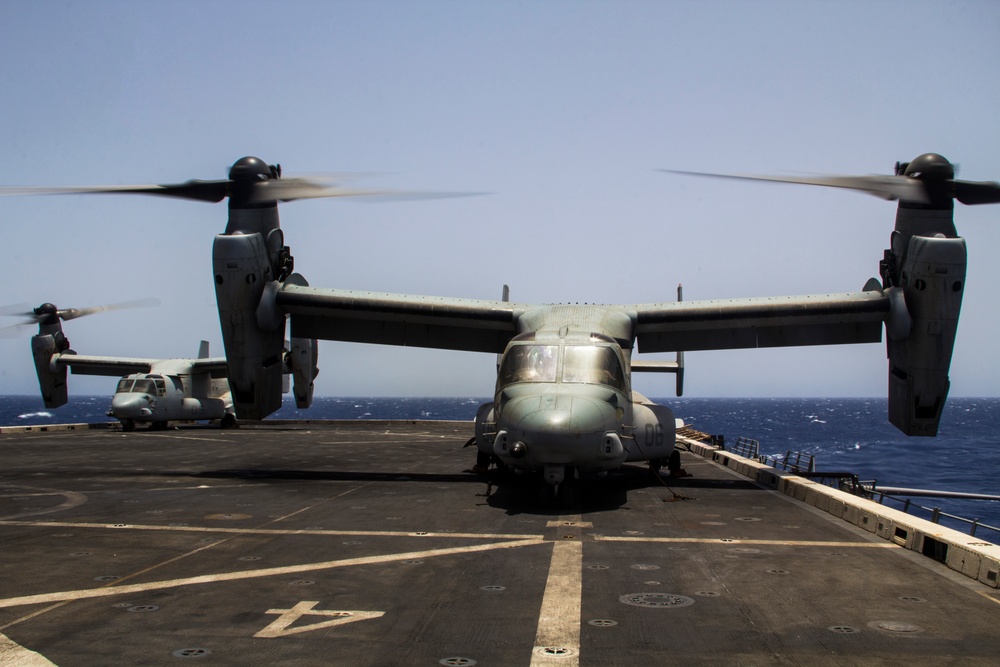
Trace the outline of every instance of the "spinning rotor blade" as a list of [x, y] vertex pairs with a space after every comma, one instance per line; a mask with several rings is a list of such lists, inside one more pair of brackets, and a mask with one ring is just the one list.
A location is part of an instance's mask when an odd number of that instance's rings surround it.
[[343, 175], [314, 178], [301, 177], [282, 179], [280, 165], [268, 165], [258, 158], [244, 156], [231, 167], [228, 180], [191, 180], [175, 184], [90, 186], [44, 187], [0, 187], [0, 196], [71, 194], [139, 194], [179, 198], [216, 203], [228, 197], [239, 209], [247, 204], [254, 206], [305, 199], [336, 197], [354, 197], [383, 200], [403, 200], [467, 196], [481, 193], [412, 192], [377, 189], [368, 190], [346, 187], [336, 181], [349, 179], [351, 175]]
[[59, 316], [62, 320], [66, 321], [97, 313], [118, 310], [156, 306], [160, 305], [160, 300], [153, 297], [129, 301], [80, 309], [71, 308], [57, 311]]
[[947, 159], [938, 154], [928, 153], [920, 156], [908, 163], [896, 163], [896, 175], [842, 176], [817, 176], [809, 177], [717, 174], [683, 171], [663, 170], [671, 173], [737, 179], [792, 183], [844, 188], [868, 193], [889, 200], [897, 200], [906, 204], [928, 205], [934, 208], [951, 207], [951, 198], [968, 205], [1000, 203], [1000, 183], [964, 181], [955, 179], [955, 168]]
[[888, 200], [898, 200], [924, 204], [929, 202], [929, 198], [922, 184], [913, 178], [902, 176], [825, 176], [805, 177], [754, 175], [735, 175], [669, 170], [660, 170], [664, 172], [708, 177], [801, 184], [843, 188], [861, 191]]
[[1000, 183], [994, 182], [982, 182], [960, 181], [953, 181], [955, 199], [964, 204], [969, 205], [1000, 203]]
[[157, 306], [161, 303], [155, 298], [141, 299], [80, 309], [73, 308], [65, 309], [57, 309], [52, 303], [45, 303], [37, 308], [24, 311], [25, 305], [7, 306], [0, 309], [0, 315], [22, 317], [27, 319], [0, 329], [2, 332], [15, 333], [17, 328], [23, 326], [32, 326], [42, 323], [46, 320], [54, 317], [66, 321], [97, 313], [124, 309]]
[[55, 194], [144, 194], [197, 200], [216, 203], [228, 196], [231, 182], [227, 180], [215, 181], [191, 180], [180, 184], [153, 185], [86, 186], [46, 187], [8, 187], [0, 188], [0, 196], [48, 195]]
[[283, 180], [263, 181], [256, 184], [250, 198], [255, 204], [273, 201], [287, 202], [303, 199], [348, 197], [382, 201], [400, 201], [475, 196], [485, 193], [399, 191], [386, 189], [360, 189], [344, 187], [331, 182], [301, 178], [292, 178]]

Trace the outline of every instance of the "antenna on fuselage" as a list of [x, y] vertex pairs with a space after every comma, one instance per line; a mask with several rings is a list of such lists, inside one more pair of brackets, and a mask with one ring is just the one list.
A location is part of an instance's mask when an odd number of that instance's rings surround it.
[[[501, 301], [506, 303], [509, 302], [510, 293], [510, 289], [508, 284], [504, 284], [502, 287]], [[502, 353], [497, 354], [497, 372], [499, 375], [499, 371], [502, 358]]]

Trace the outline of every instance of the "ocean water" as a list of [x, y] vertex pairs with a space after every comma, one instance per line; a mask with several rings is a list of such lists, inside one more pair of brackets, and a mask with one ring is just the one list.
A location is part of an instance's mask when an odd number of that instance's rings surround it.
[[[950, 398], [936, 438], [907, 438], [887, 422], [885, 398], [729, 399], [655, 399], [673, 408], [676, 416], [703, 432], [724, 435], [728, 444], [743, 436], [760, 441], [760, 454], [779, 456], [790, 450], [815, 455], [817, 470], [855, 472], [860, 478], [891, 486], [1000, 495], [1000, 398]], [[347, 398], [319, 397], [309, 410], [296, 410], [293, 400], [271, 417], [285, 419], [409, 419], [474, 420], [477, 408], [486, 398]], [[38, 396], [0, 396], [0, 425], [33, 425], [108, 421], [109, 396], [71, 396], [69, 405], [47, 411]], [[1000, 528], [1000, 501], [913, 498], [914, 504], [973, 519]], [[976, 535], [1000, 542], [1000, 533], [980, 528]], [[942, 523], [967, 531], [969, 527], [943, 518]], [[914, 510], [918, 516], [929, 517], [929, 512]], [[886, 501], [891, 508], [899, 505]]]

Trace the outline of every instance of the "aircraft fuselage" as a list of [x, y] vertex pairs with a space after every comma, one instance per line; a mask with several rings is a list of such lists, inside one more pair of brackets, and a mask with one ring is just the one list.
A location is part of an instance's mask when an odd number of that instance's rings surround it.
[[513, 338], [501, 358], [494, 401], [480, 407], [476, 421], [476, 440], [481, 462], [494, 459], [514, 469], [541, 472], [546, 482], [556, 487], [569, 475], [590, 475], [614, 469], [629, 461], [667, 462], [675, 446], [675, 420], [669, 408], [650, 403], [631, 390], [627, 356], [612, 337], [595, 333], [572, 333], [564, 329], [553, 333], [533, 332]]
[[122, 377], [118, 384], [108, 415], [120, 420], [126, 428], [132, 428], [136, 422], [146, 422], [164, 426], [168, 421], [223, 420], [227, 417], [228, 390], [222, 386], [226, 380], [212, 382], [212, 396], [192, 397], [190, 387], [186, 385], [185, 379], [177, 375], [136, 373]]

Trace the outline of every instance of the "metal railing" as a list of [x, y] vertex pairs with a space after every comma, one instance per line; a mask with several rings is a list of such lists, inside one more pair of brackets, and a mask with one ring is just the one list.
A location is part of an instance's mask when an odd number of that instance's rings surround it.
[[785, 455], [763, 456], [758, 457], [759, 461], [775, 468], [798, 473], [815, 473], [815, 457], [810, 454], [791, 450], [787, 450]]
[[759, 459], [759, 442], [756, 440], [740, 436], [735, 444], [729, 451], [744, 458], [755, 459]]
[[[992, 532], [992, 543], [1000, 544], [1000, 527], [984, 523], [979, 518], [971, 519], [943, 511], [938, 507], [927, 507], [914, 502], [911, 498], [902, 498], [877, 490], [875, 480], [861, 482], [856, 474], [849, 472], [816, 470], [814, 455], [791, 450], [787, 450], [785, 455], [759, 455], [760, 441], [740, 436], [735, 445], [725, 449], [743, 457], [756, 459], [761, 463], [805, 477], [817, 480], [846, 492], [884, 504], [887, 499], [899, 504], [901, 511], [918, 516], [918, 512], [926, 513], [929, 520], [936, 524], [940, 524], [942, 518], [955, 524], [950, 527], [960, 526], [974, 537], [981, 528]], [[713, 441], [720, 445], [724, 443], [722, 436], [713, 436]], [[971, 498], [971, 494], [955, 494], [964, 495]]]
[[913, 502], [912, 498], [903, 498], [890, 495], [872, 488], [875, 484], [874, 480], [870, 482], [862, 482], [861, 486], [864, 490], [862, 495], [883, 505], [886, 499], [900, 504], [903, 512], [916, 515], [916, 511], [926, 512], [930, 521], [936, 524], [940, 524], [942, 518], [955, 522], [966, 527], [970, 536], [976, 536], [977, 530], [982, 529], [990, 530], [1000, 535], [1000, 527], [998, 527], [983, 523], [977, 518], [971, 519], [942, 511], [939, 507], [929, 507]]

